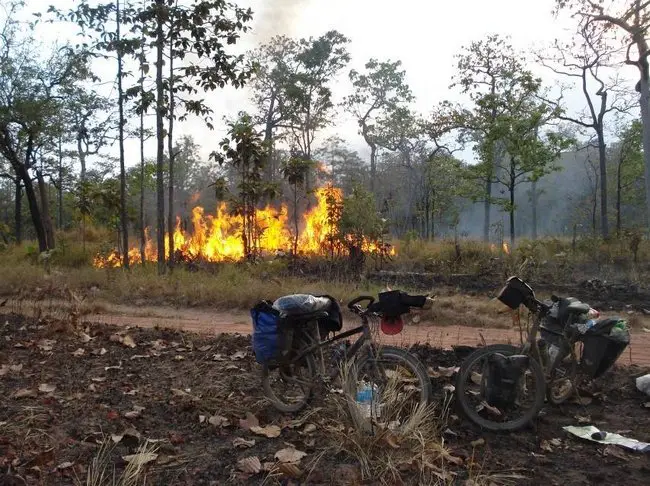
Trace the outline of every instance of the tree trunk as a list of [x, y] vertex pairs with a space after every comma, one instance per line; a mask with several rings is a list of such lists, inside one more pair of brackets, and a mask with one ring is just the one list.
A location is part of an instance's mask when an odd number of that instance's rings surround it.
[[121, 39], [120, 26], [121, 22], [120, 13], [120, 0], [116, 0], [116, 18], [117, 28], [116, 35], [118, 44], [117, 49], [117, 77], [118, 99], [119, 123], [118, 129], [119, 147], [120, 175], [120, 209], [121, 231], [123, 254], [123, 267], [128, 270], [129, 266], [128, 225], [126, 202], [126, 176], [124, 146], [124, 106], [122, 82], [122, 50], [120, 45]]
[[36, 171], [42, 210], [41, 215], [42, 222], [45, 233], [46, 245], [48, 250], [55, 248], [55, 242], [53, 229], [49, 209], [49, 203], [47, 191], [44, 179], [41, 170]]
[[271, 97], [270, 103], [265, 122], [265, 126], [264, 143], [267, 145], [268, 151], [266, 162], [266, 166], [264, 169], [266, 176], [266, 181], [273, 182], [275, 178], [275, 167], [273, 167], [273, 152], [272, 148], [273, 142], [273, 116], [275, 108], [275, 103], [276, 97], [274, 92]]
[[645, 181], [646, 203], [646, 217], [647, 227], [650, 232], [650, 89], [647, 70], [647, 62], [645, 68], [642, 72], [640, 83], [640, 100], [641, 116], [643, 128], [643, 147], [645, 167]]
[[[168, 209], [168, 245], [169, 249], [168, 260], [168, 265], [171, 271], [174, 266], [174, 220], [174, 164], [173, 141], [174, 113], [173, 70], [173, 45], [170, 39], [169, 54], [169, 96], [168, 125], [169, 129], [167, 134], [169, 166]], [[173, 22], [170, 28], [173, 29]]]
[[47, 239], [40, 209], [38, 205], [37, 198], [32, 182], [27, 169], [23, 164], [19, 164], [19, 166], [14, 166], [17, 171], [18, 175], [22, 180], [25, 187], [25, 194], [27, 199], [31, 217], [37, 237], [40, 252], [47, 251], [48, 247]]
[[15, 181], [15, 238], [17, 244], [21, 244], [22, 240], [22, 184], [20, 179], [16, 177]]
[[491, 200], [490, 202], [491, 195], [491, 191], [492, 187], [491, 180], [487, 180], [486, 183], [484, 209], [484, 222], [483, 239], [486, 243], [490, 241], [490, 222]]
[[157, 54], [156, 71], [156, 89], [157, 97], [156, 120], [157, 153], [156, 170], [157, 208], [157, 250], [158, 274], [165, 274], [165, 254], [164, 235], [165, 231], [164, 208], [164, 185], [163, 176], [164, 154], [164, 109], [163, 62], [164, 36], [163, 27], [164, 19], [163, 14], [164, 4], [164, 0], [155, 0], [157, 13], [156, 18], [156, 50]]
[[601, 221], [601, 234], [603, 239], [609, 239], [608, 216], [607, 193], [607, 177], [606, 175], [607, 169], [606, 146], [602, 129], [597, 130], [599, 157], [600, 187], [600, 193], [601, 213], [600, 217]]
[[376, 175], [376, 164], [377, 148], [376, 143], [368, 142], [371, 150], [370, 155], [370, 172], [371, 170], [370, 179], [370, 189], [373, 194], [375, 193]]
[[84, 137], [80, 131], [77, 135], [77, 150], [81, 168], [80, 169], [80, 181], [83, 183], [86, 179], [86, 154], [83, 148], [82, 142]]
[[58, 181], [57, 190], [58, 212], [58, 220], [57, 225], [58, 229], [63, 229], [63, 168], [62, 161], [63, 157], [62, 152], [61, 137], [59, 137], [58, 146]]
[[141, 38], [140, 67], [140, 89], [142, 108], [140, 114], [140, 125], [139, 129], [140, 149], [140, 196], [139, 219], [140, 241], [140, 251], [141, 263], [144, 264], [146, 260], [145, 247], [146, 242], [145, 225], [145, 207], [144, 202], [145, 180], [145, 166], [144, 143], [144, 66], [145, 54], [144, 47], [145, 43], [144, 32]]
[[531, 203], [532, 211], [532, 239], [535, 240], [538, 238], [537, 227], [537, 182], [535, 179], [532, 183], [531, 191], [532, 199]]
[[514, 171], [514, 162], [511, 162], [510, 187], [509, 186], [510, 200], [509, 214], [510, 236], [510, 242], [512, 247], [514, 247], [515, 239], [515, 218], [514, 220], [515, 212], [515, 183], [516, 181]]
[[621, 234], [621, 203], [622, 165], [623, 161], [621, 156], [617, 168], [617, 176], [616, 199], [616, 232], [618, 238]]

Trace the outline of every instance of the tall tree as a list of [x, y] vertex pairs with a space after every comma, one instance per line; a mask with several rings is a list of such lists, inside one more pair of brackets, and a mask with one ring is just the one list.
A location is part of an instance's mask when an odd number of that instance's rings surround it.
[[297, 156], [293, 156], [284, 163], [281, 170], [284, 177], [290, 185], [292, 189], [293, 201], [293, 218], [294, 229], [292, 255], [296, 258], [297, 252], [299, 233], [299, 200], [301, 196], [300, 192], [304, 187], [306, 181], [307, 175], [313, 164], [311, 160]]
[[276, 36], [249, 54], [255, 68], [250, 85], [253, 95], [253, 102], [256, 108], [253, 118], [255, 122], [263, 127], [264, 133], [264, 141], [270, 148], [265, 169], [267, 180], [273, 181], [277, 174], [274, 155], [274, 143], [284, 134], [278, 130], [287, 120], [288, 114], [286, 109], [288, 82], [291, 77], [296, 71], [296, 53], [299, 45], [295, 40], [282, 36]]
[[616, 234], [620, 237], [622, 233], [622, 210], [624, 204], [636, 203], [638, 199], [634, 189], [639, 183], [643, 176], [643, 152], [642, 137], [643, 127], [640, 121], [636, 120], [629, 124], [625, 125], [621, 131], [618, 145], [612, 158], [615, 159], [615, 188]]
[[126, 197], [127, 191], [124, 146], [124, 127], [125, 123], [124, 112], [123, 68], [123, 59], [125, 50], [123, 46], [121, 31], [122, 18], [121, 17], [120, 0], [116, 0], [116, 47], [115, 47], [117, 62], [118, 123], [118, 138], [119, 152], [120, 174], [120, 213], [121, 227], [123, 267], [128, 270], [129, 266], [128, 221], [127, 216]]
[[[650, 0], [556, 0], [557, 11], [568, 9], [578, 17], [580, 24], [589, 29], [593, 23], [603, 23], [612, 30], [614, 29], [623, 34], [623, 44], [626, 54], [623, 63], [637, 67], [639, 74], [639, 81], [637, 85], [637, 90], [640, 94], [640, 107], [643, 130], [643, 139], [645, 170], [646, 207], [647, 227], [650, 231], [650, 63], [648, 59], [650, 55], [650, 42], [648, 38], [650, 27]], [[610, 42], [618, 42], [617, 36], [613, 36]], [[632, 52], [633, 47], [637, 52], [636, 58]]]
[[385, 61], [381, 62], [375, 59], [371, 59], [365, 64], [366, 73], [361, 73], [356, 70], [350, 70], [349, 77], [355, 92], [344, 99], [343, 106], [356, 118], [360, 133], [370, 148], [370, 186], [371, 192], [375, 192], [378, 142], [376, 130], [376, 122], [377, 116], [386, 116], [387, 112], [403, 106], [414, 99], [410, 89], [405, 80], [405, 71], [401, 69], [401, 61]]
[[57, 48], [48, 56], [38, 56], [39, 47], [29, 32], [25, 35], [15, 18], [20, 9], [20, 3], [11, 3], [0, 36], [0, 153], [9, 163], [24, 188], [40, 251], [52, 249], [55, 242], [47, 237], [44, 216], [34, 189], [32, 173], [37, 169], [37, 154], [44, 145], [53, 144], [57, 136], [52, 130], [62, 118], [64, 93], [69, 92], [71, 85], [88, 76], [86, 59], [68, 47]]
[[[312, 159], [313, 144], [316, 132], [331, 123], [334, 106], [332, 99], [331, 84], [335, 76], [349, 61], [350, 57], [346, 47], [349, 42], [347, 38], [337, 31], [330, 31], [317, 38], [301, 39], [295, 57], [295, 61], [297, 65], [295, 72], [291, 73], [287, 81], [285, 107], [287, 115], [287, 125], [290, 135], [290, 143], [308, 159]], [[309, 174], [307, 176], [306, 187], [309, 192], [311, 186]]]
[[[573, 123], [582, 128], [593, 131], [598, 149], [600, 190], [600, 224], [601, 234], [604, 239], [609, 238], [608, 204], [606, 125], [605, 117], [610, 113], [627, 111], [630, 105], [629, 98], [621, 91], [618, 76], [607, 76], [605, 71], [612, 58], [613, 50], [604, 39], [605, 29], [582, 25], [571, 42], [563, 44], [556, 40], [550, 53], [539, 56], [540, 61], [555, 73], [575, 81], [588, 106], [583, 112], [573, 116], [562, 113], [558, 114], [559, 119]], [[556, 106], [561, 106], [561, 101], [552, 103]]]
[[[267, 147], [256, 131], [251, 116], [245, 113], [240, 113], [237, 120], [229, 122], [228, 137], [221, 142], [220, 152], [212, 152], [210, 157], [221, 165], [225, 164], [235, 169], [238, 174], [237, 188], [231, 199], [235, 213], [241, 215], [243, 220], [242, 235], [244, 254], [245, 258], [256, 258], [258, 249], [257, 245], [259, 234], [256, 215], [257, 204], [265, 197], [271, 198], [277, 196], [277, 186], [272, 183], [265, 182], [262, 177], [264, 164], [267, 159]], [[215, 186], [222, 188], [226, 185], [221, 181], [215, 182]]]
[[496, 166], [495, 179], [508, 193], [508, 199], [499, 201], [509, 215], [509, 225], [511, 245], [515, 243], [515, 191], [517, 186], [524, 182], [532, 182], [553, 171], [560, 169], [555, 164], [562, 150], [568, 148], [572, 141], [558, 133], [548, 132], [545, 137], [538, 136], [539, 127], [556, 118], [558, 114], [558, 110], [539, 100], [538, 95], [541, 89], [541, 80], [533, 78], [531, 73], [525, 71], [516, 75], [516, 85], [506, 98], [487, 96], [483, 104], [486, 113], [499, 113], [481, 145], [482, 149], [492, 153], [494, 141], [501, 141], [504, 153]]

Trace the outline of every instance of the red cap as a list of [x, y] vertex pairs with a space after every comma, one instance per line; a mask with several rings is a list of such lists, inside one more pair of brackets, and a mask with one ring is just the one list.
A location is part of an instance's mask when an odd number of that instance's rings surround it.
[[401, 317], [383, 317], [381, 321], [381, 330], [384, 334], [389, 335], [394, 335], [399, 334], [402, 330], [404, 325], [403, 321]]

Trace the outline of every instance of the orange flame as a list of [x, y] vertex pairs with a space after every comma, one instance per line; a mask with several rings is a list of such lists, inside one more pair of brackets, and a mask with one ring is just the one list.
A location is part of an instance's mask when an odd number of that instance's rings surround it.
[[[185, 259], [199, 259], [210, 262], [241, 260], [245, 255], [242, 233], [244, 225], [243, 216], [230, 214], [225, 203], [220, 203], [214, 215], [206, 215], [202, 206], [193, 207], [191, 219], [191, 231], [186, 231], [182, 228], [181, 219], [177, 217], [175, 230], [173, 236], [175, 252]], [[339, 213], [332, 211], [332, 206], [341, 205], [343, 198], [342, 190], [329, 186], [316, 190], [317, 204], [302, 216], [302, 229], [298, 235], [297, 251], [303, 254], [324, 254], [337, 231]], [[278, 209], [271, 206], [256, 210], [255, 221], [258, 237], [256, 245], [262, 253], [271, 254], [281, 251], [288, 252], [293, 248], [292, 224], [289, 220], [289, 211], [285, 204]], [[120, 267], [122, 263], [119, 253], [114, 251], [108, 255], [95, 257], [93, 264], [97, 267]], [[395, 256], [395, 249], [387, 244], [381, 245], [363, 240], [362, 249], [370, 254], [382, 252]], [[154, 244], [147, 229], [145, 233], [145, 261], [157, 261], [157, 256]], [[134, 247], [129, 250], [129, 259], [132, 264], [142, 263], [139, 247]], [[167, 233], [165, 239], [165, 256], [169, 258], [169, 246]]]
[[507, 242], [503, 242], [502, 247], [505, 254], [510, 255], [510, 248]]

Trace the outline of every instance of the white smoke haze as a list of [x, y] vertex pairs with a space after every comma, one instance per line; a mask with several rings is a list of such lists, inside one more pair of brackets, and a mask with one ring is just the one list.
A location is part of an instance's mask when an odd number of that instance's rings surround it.
[[254, 23], [252, 33], [257, 43], [265, 43], [275, 36], [280, 35], [292, 36], [296, 29], [296, 23], [300, 16], [301, 11], [310, 5], [312, 0], [259, 0], [257, 8], [254, 8]]

